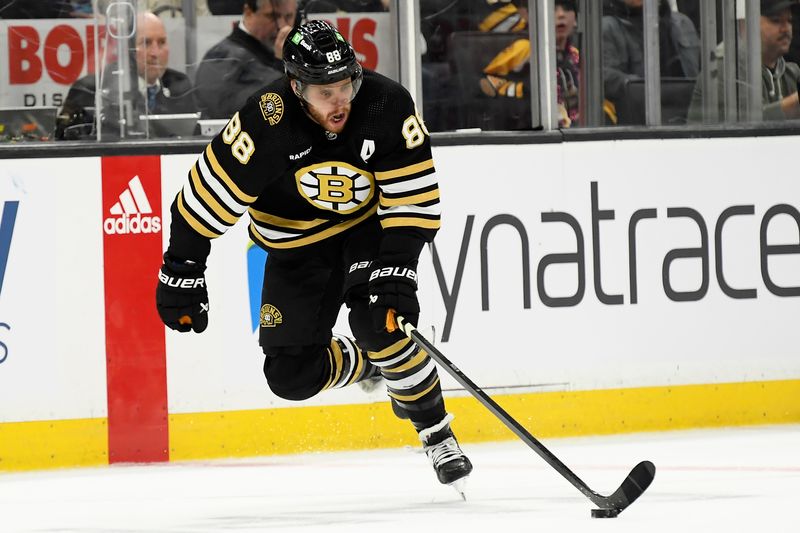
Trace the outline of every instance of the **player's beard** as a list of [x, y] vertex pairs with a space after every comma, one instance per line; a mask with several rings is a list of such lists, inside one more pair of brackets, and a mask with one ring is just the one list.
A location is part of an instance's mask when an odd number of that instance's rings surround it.
[[326, 110], [324, 111], [312, 106], [308, 105], [308, 111], [312, 118], [327, 131], [338, 134], [342, 132], [350, 115], [351, 108], [351, 104], [349, 103], [330, 111]]

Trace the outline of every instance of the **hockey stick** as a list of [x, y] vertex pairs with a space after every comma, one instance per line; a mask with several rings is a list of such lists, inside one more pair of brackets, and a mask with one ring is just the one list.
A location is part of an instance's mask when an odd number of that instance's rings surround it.
[[590, 500], [600, 508], [592, 510], [591, 516], [597, 518], [615, 517], [630, 505], [649, 487], [655, 476], [655, 465], [649, 461], [642, 461], [633, 468], [617, 490], [607, 497], [594, 491], [551, 452], [474, 383], [454, 364], [450, 361], [435, 347], [419, 333], [414, 325], [406, 322], [402, 316], [396, 316], [397, 325], [411, 340], [424, 350], [457, 381], [546, 462]]

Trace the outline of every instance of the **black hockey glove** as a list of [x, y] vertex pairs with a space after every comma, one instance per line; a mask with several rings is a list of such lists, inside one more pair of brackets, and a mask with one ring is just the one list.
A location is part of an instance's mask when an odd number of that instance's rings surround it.
[[205, 265], [189, 261], [178, 261], [171, 257], [168, 253], [164, 253], [164, 262], [158, 274], [159, 281], [156, 292], [156, 303], [159, 315], [161, 319], [167, 327], [182, 332], [187, 332], [193, 329], [198, 334], [207, 328], [209, 305], [206, 281], [204, 275]]
[[373, 268], [369, 280], [369, 307], [371, 311], [373, 324], [376, 331], [393, 331], [398, 327], [390, 310], [393, 310], [407, 321], [415, 325], [419, 319], [420, 308], [417, 296], [417, 284], [416, 261], [406, 266], [384, 266], [378, 261], [373, 261]]

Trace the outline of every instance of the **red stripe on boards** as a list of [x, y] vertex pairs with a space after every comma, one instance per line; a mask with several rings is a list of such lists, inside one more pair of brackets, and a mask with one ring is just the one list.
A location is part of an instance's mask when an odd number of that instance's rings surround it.
[[109, 463], [169, 461], [165, 333], [155, 307], [155, 290], [162, 251], [160, 158], [156, 156], [132, 157], [102, 157], [103, 235], [109, 449]]

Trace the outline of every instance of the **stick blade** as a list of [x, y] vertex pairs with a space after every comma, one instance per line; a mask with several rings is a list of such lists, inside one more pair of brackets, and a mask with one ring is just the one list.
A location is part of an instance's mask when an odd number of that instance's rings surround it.
[[642, 461], [633, 468], [621, 485], [616, 491], [603, 502], [602, 508], [615, 510], [617, 514], [625, 509], [641, 496], [654, 480], [656, 469], [655, 465], [649, 461]]

